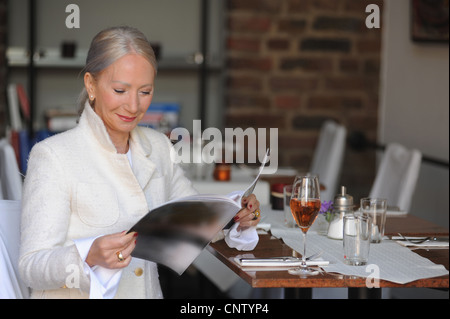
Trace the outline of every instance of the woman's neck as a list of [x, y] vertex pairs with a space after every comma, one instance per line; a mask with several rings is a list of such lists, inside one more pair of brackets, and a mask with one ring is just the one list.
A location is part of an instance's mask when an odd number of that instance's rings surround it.
[[117, 153], [121, 154], [125, 154], [128, 152], [129, 148], [129, 133], [125, 134], [111, 134], [114, 132], [108, 132], [110, 136], [111, 140], [115, 147], [117, 151]]

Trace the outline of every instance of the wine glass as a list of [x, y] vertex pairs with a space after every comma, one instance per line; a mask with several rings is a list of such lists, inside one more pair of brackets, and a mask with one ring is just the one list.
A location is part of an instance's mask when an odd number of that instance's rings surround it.
[[306, 266], [306, 238], [307, 232], [315, 220], [321, 208], [320, 193], [320, 185], [317, 175], [309, 175], [307, 176], [298, 176], [293, 185], [292, 193], [290, 203], [291, 212], [297, 224], [301, 229], [303, 237], [303, 251], [301, 265], [298, 269], [288, 271], [292, 274], [305, 275], [313, 275], [319, 272]]

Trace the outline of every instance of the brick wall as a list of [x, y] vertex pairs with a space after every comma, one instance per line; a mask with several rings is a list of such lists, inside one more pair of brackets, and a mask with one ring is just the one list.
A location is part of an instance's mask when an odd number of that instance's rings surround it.
[[[277, 127], [279, 131], [279, 165], [290, 165], [302, 171], [308, 170], [321, 125], [325, 119], [333, 119], [347, 127], [348, 131], [363, 131], [370, 139], [375, 139], [377, 129], [380, 57], [381, 43], [381, 29], [368, 29], [365, 24], [367, 4], [373, 3], [378, 4], [382, 13], [382, 0], [227, 0], [227, 48], [226, 127]], [[348, 186], [348, 191], [358, 197], [367, 195], [374, 178], [375, 156], [373, 151], [357, 152], [347, 148], [341, 184]]]
[[4, 137], [6, 133], [6, 121], [7, 117], [6, 108], [6, 69], [7, 71], [6, 62], [6, 50], [7, 20], [7, 0], [0, 0], [0, 138]]

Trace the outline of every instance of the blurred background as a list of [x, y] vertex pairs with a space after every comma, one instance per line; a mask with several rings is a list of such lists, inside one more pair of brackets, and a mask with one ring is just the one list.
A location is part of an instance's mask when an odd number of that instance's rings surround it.
[[[70, 116], [76, 111], [76, 100], [84, 82], [80, 74], [92, 37], [103, 28], [116, 25], [132, 25], [144, 32], [158, 53], [159, 67], [154, 98], [155, 110], [149, 117], [149, 123], [159, 122], [161, 114], [173, 113], [177, 125], [191, 130], [193, 119], [202, 119], [202, 129], [209, 127], [278, 128], [278, 166], [293, 168], [301, 172], [309, 169], [322, 124], [331, 119], [346, 127], [349, 140], [346, 147], [339, 184], [345, 185], [356, 201], [368, 194], [373, 183], [383, 146], [394, 142], [420, 150], [424, 157], [409, 213], [446, 227], [449, 222], [449, 84], [448, 1], [376, 0], [134, 0], [127, 1], [107, 0], [38, 0], [0, 0], [0, 137], [9, 136], [13, 130], [26, 131], [30, 136], [60, 130], [74, 122]], [[30, 111], [28, 118], [23, 112], [19, 128], [12, 123], [8, 91], [12, 86], [23, 86], [29, 101]], [[369, 14], [365, 8], [374, 3], [379, 9], [379, 27], [370, 28], [365, 24]], [[434, 28], [425, 34], [414, 27], [426, 16]], [[430, 3], [441, 8], [440, 14], [430, 9]], [[76, 4], [80, 11], [67, 10], [69, 4]], [[423, 15], [415, 16], [416, 9]]]

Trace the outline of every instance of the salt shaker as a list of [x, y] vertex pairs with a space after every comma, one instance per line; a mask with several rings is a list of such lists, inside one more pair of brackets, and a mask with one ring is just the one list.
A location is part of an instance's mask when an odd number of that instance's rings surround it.
[[334, 239], [343, 239], [343, 221], [344, 215], [353, 213], [353, 207], [354, 209], [353, 201], [353, 197], [347, 194], [345, 186], [341, 186], [341, 193], [335, 196], [333, 206], [333, 218], [329, 225], [327, 237]]

